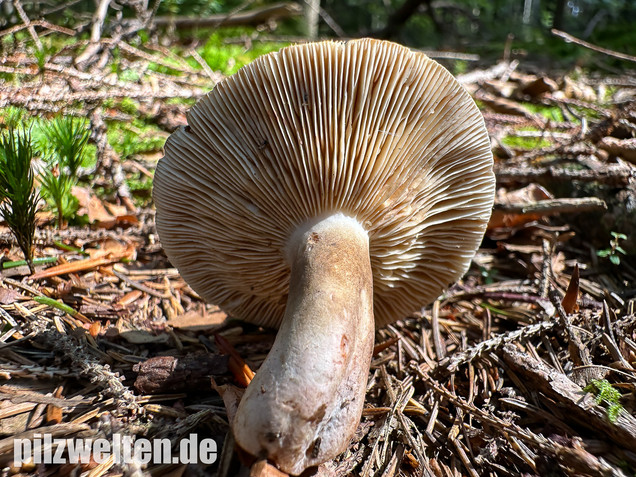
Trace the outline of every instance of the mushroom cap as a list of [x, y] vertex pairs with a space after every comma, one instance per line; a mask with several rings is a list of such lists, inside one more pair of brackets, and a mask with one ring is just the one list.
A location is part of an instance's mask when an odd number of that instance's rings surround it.
[[171, 134], [155, 173], [154, 192], [157, 231], [168, 257], [195, 291], [234, 317], [265, 326], [278, 326], [283, 318], [289, 288], [290, 266], [286, 258], [286, 247], [295, 230], [303, 224], [339, 212], [359, 220], [369, 235], [376, 324], [380, 326], [401, 318], [437, 298], [443, 289], [464, 275], [484, 233], [491, 212], [495, 185], [490, 144], [481, 114], [470, 96], [442, 66], [420, 53], [389, 42], [365, 39], [346, 42], [321, 42], [292, 46], [259, 58], [219, 84], [188, 112], [188, 125]]

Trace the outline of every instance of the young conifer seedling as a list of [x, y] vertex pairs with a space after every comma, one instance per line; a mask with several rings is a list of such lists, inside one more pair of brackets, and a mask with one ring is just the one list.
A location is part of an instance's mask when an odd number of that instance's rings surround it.
[[32, 247], [36, 224], [35, 217], [40, 197], [34, 187], [34, 176], [31, 164], [33, 153], [30, 131], [23, 129], [15, 129], [11, 127], [0, 136], [0, 215], [4, 218], [15, 237], [33, 274], [35, 270], [32, 261]]
[[78, 207], [77, 200], [72, 194], [72, 189], [78, 182], [78, 172], [86, 157], [86, 147], [90, 135], [90, 131], [85, 120], [71, 117], [58, 117], [43, 127], [44, 135], [40, 145], [47, 166], [41, 177], [43, 195], [52, 207], [57, 211], [58, 228], [63, 228], [66, 220], [74, 214]]

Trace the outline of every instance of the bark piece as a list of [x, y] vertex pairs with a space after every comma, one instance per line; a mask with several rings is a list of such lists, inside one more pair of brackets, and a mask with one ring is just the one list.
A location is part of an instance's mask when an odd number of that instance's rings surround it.
[[203, 389], [201, 387], [209, 387], [209, 375], [222, 375], [228, 373], [228, 357], [203, 353], [195, 353], [184, 357], [164, 356], [151, 358], [134, 366], [133, 370], [138, 373], [134, 386], [140, 393], [149, 394], [155, 394], [165, 392], [177, 392], [185, 390]]
[[553, 400], [575, 421], [580, 425], [596, 432], [602, 432], [617, 445], [627, 449], [636, 449], [636, 418], [624, 412], [619, 413], [614, 423], [609, 421], [606, 409], [596, 403], [596, 400], [592, 394], [586, 392], [562, 373], [529, 355], [522, 352], [513, 345], [504, 345], [503, 354], [504, 361], [517, 373], [522, 376], [529, 387], [541, 392]]

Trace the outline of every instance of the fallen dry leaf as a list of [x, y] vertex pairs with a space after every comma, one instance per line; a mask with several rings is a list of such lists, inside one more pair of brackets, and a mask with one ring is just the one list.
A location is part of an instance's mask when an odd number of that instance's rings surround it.
[[576, 264], [569, 284], [566, 293], [561, 302], [565, 312], [569, 314], [573, 312], [578, 310], [577, 302], [579, 293], [579, 271], [578, 264]]
[[222, 398], [226, 409], [228, 422], [233, 422], [235, 416], [240, 402], [245, 390], [231, 384], [217, 385], [213, 377], [211, 380], [211, 387], [217, 391]]
[[250, 469], [249, 477], [288, 477], [288, 474], [284, 473], [268, 463], [266, 460], [259, 460], [252, 465]]

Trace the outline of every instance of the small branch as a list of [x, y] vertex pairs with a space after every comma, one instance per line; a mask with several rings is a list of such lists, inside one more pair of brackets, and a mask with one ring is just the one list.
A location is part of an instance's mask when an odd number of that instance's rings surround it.
[[345, 32], [329, 13], [322, 8], [320, 8], [319, 14], [325, 22], [339, 38], [347, 37]]
[[551, 181], [566, 182], [576, 181], [585, 182], [597, 182], [614, 186], [623, 186], [629, 183], [630, 179], [636, 174], [629, 168], [620, 166], [608, 166], [601, 169], [595, 170], [573, 170], [554, 167], [496, 167], [495, 172], [498, 184], [539, 182], [543, 183]]
[[74, 36], [76, 32], [73, 30], [53, 24], [44, 20], [36, 20], [31, 22], [28, 24], [23, 24], [14, 26], [4, 30], [0, 31], [0, 37], [15, 33], [26, 28], [36, 27], [36, 26], [44, 28], [49, 30], [58, 32], [70, 36]]
[[236, 14], [229, 17], [225, 14], [213, 15], [201, 18], [199, 17], [172, 17], [168, 16], [156, 17], [154, 21], [154, 26], [173, 26], [178, 29], [194, 28], [215, 27], [219, 26], [256, 25], [269, 22], [269, 21], [283, 19], [299, 15], [302, 13], [302, 9], [297, 3], [279, 3], [262, 8]]
[[551, 32], [554, 35], [563, 38], [567, 42], [571, 42], [600, 53], [620, 59], [632, 62], [636, 62], [636, 57], [604, 48], [594, 45], [583, 40], [577, 38], [562, 31], [556, 29], [552, 29]]
[[595, 397], [585, 391], [568, 377], [528, 354], [522, 352], [513, 345], [508, 345], [503, 348], [504, 362], [527, 382], [533, 390], [543, 393], [554, 401], [559, 403], [559, 407], [569, 415], [571, 419], [588, 428], [593, 430], [601, 437], [607, 437], [617, 445], [632, 450], [636, 445], [636, 419], [627, 412], [620, 412], [615, 421], [611, 423], [607, 416], [607, 411], [597, 403]]
[[513, 61], [512, 63], [504, 62], [499, 63], [485, 70], [475, 70], [468, 73], [457, 76], [457, 81], [464, 86], [473, 84], [477, 84], [501, 77], [505, 73], [510, 69], [512, 65], [516, 66], [519, 62]]
[[587, 211], [594, 211], [607, 210], [607, 206], [603, 200], [593, 197], [588, 198], [554, 199], [518, 204], [495, 204], [495, 209], [503, 212], [510, 213], [550, 215], [561, 213], [577, 213]]
[[93, 24], [91, 32], [91, 42], [94, 43], [99, 42], [107, 13], [111, 0], [101, 0], [95, 13], [93, 20]]
[[42, 16], [47, 16], [71, 7], [76, 4], [81, 2], [83, 0], [70, 0], [70, 1], [63, 3], [59, 5], [56, 5], [42, 12]]
[[[513, 343], [522, 339], [528, 339], [532, 337], [548, 331], [557, 324], [553, 321], [546, 321], [494, 336], [488, 340], [482, 341], [461, 352], [458, 352], [439, 361], [438, 366], [431, 373], [436, 373], [451, 374], [457, 371], [459, 367], [502, 347], [508, 343]], [[420, 365], [420, 369], [426, 369]]]
[[200, 55], [194, 48], [190, 52], [190, 54], [201, 66], [203, 70], [207, 75], [214, 83], [219, 81], [218, 77], [215, 77], [215, 74], [208, 64]]
[[38, 50], [40, 51], [44, 48], [34, 28], [24, 10], [19, 0], [13, 0], [13, 3], [21, 19], [28, 30], [35, 43]]
[[100, 40], [103, 27], [111, 0], [101, 0], [93, 17], [93, 23], [91, 33], [90, 43], [81, 55], [76, 58], [75, 63], [77, 65], [85, 64], [101, 49]]

